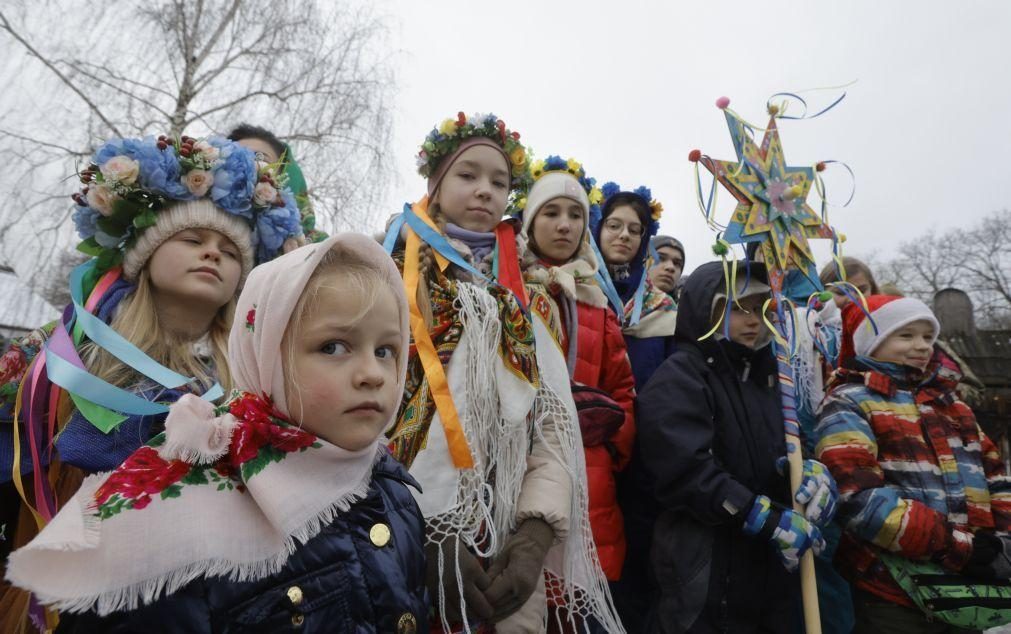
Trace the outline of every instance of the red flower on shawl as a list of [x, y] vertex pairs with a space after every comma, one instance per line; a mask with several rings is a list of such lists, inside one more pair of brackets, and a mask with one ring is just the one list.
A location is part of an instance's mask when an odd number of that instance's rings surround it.
[[269, 398], [265, 396], [258, 397], [247, 393], [232, 401], [229, 412], [238, 419], [238, 424], [233, 433], [230, 450], [230, 463], [235, 468], [257, 457], [264, 446], [269, 446], [283, 453], [291, 453], [311, 446], [316, 442], [317, 437], [296, 427], [285, 425], [286, 419], [278, 412]]
[[191, 470], [191, 464], [181, 460], [165, 461], [154, 447], [143, 446], [128, 457], [108, 478], [96, 492], [96, 500], [99, 505], [104, 504], [113, 494], [118, 494], [123, 498], [133, 500], [132, 508], [139, 509], [144, 508], [150, 501], [150, 496], [160, 493], [183, 478]]

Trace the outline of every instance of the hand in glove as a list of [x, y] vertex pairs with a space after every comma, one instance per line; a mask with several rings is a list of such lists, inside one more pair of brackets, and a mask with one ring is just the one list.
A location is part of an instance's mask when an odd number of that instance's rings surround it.
[[825, 547], [825, 543], [817, 526], [809, 522], [804, 516], [789, 509], [774, 507], [768, 497], [759, 494], [755, 499], [746, 519], [743, 529], [745, 533], [767, 539], [774, 545], [781, 562], [788, 571], [796, 570], [802, 557], [811, 548], [815, 554], [819, 554]]
[[[825, 526], [835, 514], [839, 495], [836, 483], [826, 466], [816, 460], [804, 459], [801, 484], [795, 495], [796, 502], [804, 506], [804, 517], [819, 526]], [[789, 470], [789, 462], [785, 456], [778, 459], [776, 465], [777, 469], [781, 475], [786, 475]]]
[[[484, 593], [492, 582], [476, 557], [461, 543], [455, 538], [450, 538], [440, 544], [428, 543], [425, 547], [427, 562], [427, 584], [432, 604], [438, 611], [440, 591], [445, 593], [445, 619], [452, 624], [459, 624], [465, 622], [462, 613], [460, 588], [462, 584], [463, 602], [467, 611], [468, 621], [474, 618], [487, 621], [495, 614]], [[439, 573], [439, 555], [442, 551], [443, 573], [441, 580]]]
[[554, 540], [554, 532], [550, 525], [542, 520], [530, 518], [524, 521], [509, 539], [494, 561], [487, 574], [493, 579], [485, 594], [494, 611], [493, 621], [499, 622], [519, 610], [530, 597], [539, 584], [544, 584], [543, 569], [545, 557]]
[[1011, 579], [1011, 544], [1006, 537], [999, 537], [988, 531], [979, 531], [974, 535], [972, 545], [972, 553], [963, 571], [967, 575], [987, 580], [1006, 580]]

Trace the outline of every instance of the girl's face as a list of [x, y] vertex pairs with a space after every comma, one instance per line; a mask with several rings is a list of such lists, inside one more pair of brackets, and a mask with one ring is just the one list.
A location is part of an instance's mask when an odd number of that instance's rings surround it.
[[484, 233], [493, 231], [505, 213], [510, 187], [510, 177], [509, 166], [501, 152], [484, 145], [477, 145], [466, 150], [457, 158], [439, 185], [433, 201], [438, 203], [447, 221], [467, 230]]
[[763, 325], [762, 312], [767, 296], [759, 294], [746, 297], [737, 302], [731, 307], [728, 329], [731, 341], [753, 348], [761, 338]]
[[[861, 272], [857, 272], [847, 276], [847, 281], [854, 286], [865, 296], [870, 295], [872, 291], [870, 280]], [[830, 287], [833, 294], [833, 299], [839, 309], [843, 309], [850, 301], [846, 294], [838, 287]], [[852, 289], [848, 288], [847, 289], [852, 295]]]
[[234, 297], [241, 275], [241, 256], [239, 250], [231, 240], [219, 232], [204, 228], [192, 228], [178, 232], [157, 248], [148, 263], [150, 278], [156, 296], [196, 308], [221, 308]]
[[935, 338], [933, 326], [930, 322], [921, 320], [913, 322], [897, 330], [888, 337], [872, 351], [871, 357], [878, 360], [913, 367], [919, 370], [924, 370], [932, 357]]
[[645, 228], [640, 222], [638, 215], [631, 205], [619, 205], [613, 209], [611, 214], [604, 220], [600, 233], [600, 250], [606, 262], [612, 265], [620, 265], [627, 264], [633, 260], [639, 251]]
[[353, 451], [364, 449], [376, 440], [396, 412], [400, 399], [398, 391], [398, 363], [403, 354], [398, 307], [392, 291], [386, 285], [378, 287], [374, 298], [358, 284], [353, 284], [339, 272], [330, 274], [320, 284], [315, 301], [308, 302], [299, 327], [285, 337], [286, 398], [292, 418], [306, 430], [342, 448]]
[[531, 233], [536, 249], [537, 255], [551, 264], [559, 265], [567, 262], [578, 252], [582, 238], [585, 224], [583, 206], [566, 197], [556, 197], [543, 204], [532, 221]]

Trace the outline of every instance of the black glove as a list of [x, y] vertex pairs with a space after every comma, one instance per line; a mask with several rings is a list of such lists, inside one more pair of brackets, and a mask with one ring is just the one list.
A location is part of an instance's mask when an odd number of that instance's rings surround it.
[[[491, 584], [491, 580], [476, 557], [462, 544], [455, 538], [450, 538], [440, 544], [430, 543], [425, 547], [427, 562], [427, 585], [433, 606], [438, 610], [440, 590], [445, 593], [445, 619], [452, 624], [459, 624], [465, 622], [461, 611], [461, 599], [459, 589], [462, 581], [463, 597], [469, 621], [475, 617], [483, 621], [490, 620], [495, 613], [484, 593]], [[439, 573], [439, 550], [442, 550], [444, 572], [441, 580]], [[459, 561], [459, 578], [457, 574], [457, 557]]]
[[979, 531], [973, 536], [972, 552], [963, 572], [967, 575], [986, 580], [1006, 580], [1011, 578], [1011, 545], [1007, 537], [999, 537], [988, 531]]
[[517, 612], [530, 597], [539, 584], [544, 584], [543, 564], [547, 553], [554, 541], [554, 532], [550, 525], [540, 519], [527, 519], [517, 529], [497, 556], [488, 572], [492, 578], [492, 582], [486, 593], [487, 599], [494, 608], [494, 621], [498, 622]]

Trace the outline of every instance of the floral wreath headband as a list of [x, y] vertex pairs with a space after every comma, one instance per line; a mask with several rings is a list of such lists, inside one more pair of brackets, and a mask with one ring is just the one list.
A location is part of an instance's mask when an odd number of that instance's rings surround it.
[[158, 214], [174, 201], [189, 201], [207, 198], [220, 210], [244, 219], [252, 231], [251, 242], [255, 250], [257, 263], [269, 260], [278, 254], [285, 240], [300, 233], [300, 213], [280, 164], [257, 162], [253, 152], [237, 143], [217, 136], [199, 140], [184, 135], [177, 138], [162, 136], [157, 137], [113, 139], [105, 143], [94, 155], [88, 168], [78, 173], [84, 188], [72, 196], [76, 206], [73, 217], [81, 242], [77, 249], [97, 258], [98, 270], [104, 271], [122, 263], [125, 252], [133, 246], [143, 231], [156, 224]]
[[580, 162], [573, 158], [564, 159], [557, 155], [551, 155], [544, 159], [534, 161], [531, 167], [530, 185], [518, 193], [515, 208], [518, 213], [522, 213], [525, 209], [530, 188], [536, 182], [546, 174], [553, 172], [566, 172], [576, 179], [587, 195], [589, 203], [589, 224], [594, 227], [601, 219], [601, 204], [604, 199], [604, 193], [596, 184], [596, 179], [588, 176], [584, 168]]
[[502, 148], [510, 163], [513, 191], [510, 196], [509, 214], [517, 208], [519, 192], [525, 192], [531, 183], [530, 170], [530, 157], [527, 149], [520, 141], [520, 134], [508, 128], [505, 121], [490, 113], [474, 113], [468, 116], [463, 112], [458, 112], [456, 119], [445, 119], [441, 124], [430, 131], [421, 146], [416, 159], [419, 174], [426, 178], [431, 178], [438, 173], [440, 166], [444, 159], [453, 155], [465, 140], [475, 137], [484, 137], [493, 141]]
[[622, 193], [632, 194], [643, 200], [649, 208], [651, 217], [647, 231], [647, 236], [651, 238], [657, 234], [659, 230], [659, 221], [663, 212], [663, 206], [659, 201], [653, 198], [650, 188], [642, 186], [630, 191], [622, 189], [617, 183], [611, 181], [604, 184], [602, 188], [603, 196], [603, 201], [602, 205], [606, 205], [607, 201], [616, 195]]

